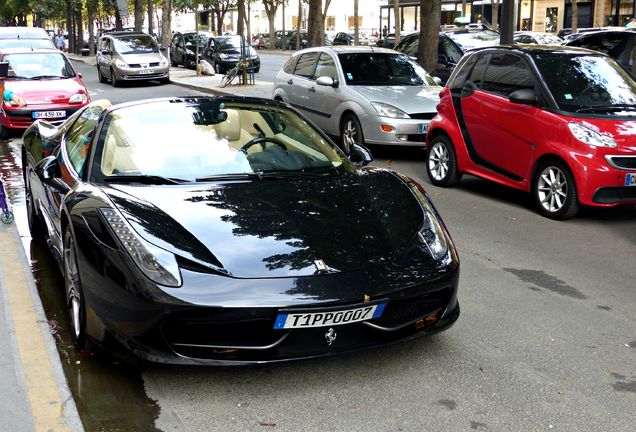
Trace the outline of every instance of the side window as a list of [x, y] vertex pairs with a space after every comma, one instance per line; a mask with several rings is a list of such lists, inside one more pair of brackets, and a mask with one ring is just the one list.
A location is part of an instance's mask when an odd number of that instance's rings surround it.
[[456, 68], [454, 73], [449, 80], [448, 88], [452, 89], [462, 89], [466, 80], [477, 60], [480, 56], [472, 54], [465, 57]]
[[476, 63], [470, 75], [469, 80], [473, 82], [477, 88], [482, 88], [482, 79], [490, 58], [490, 55], [482, 55]]
[[314, 75], [314, 79], [323, 76], [331, 77], [335, 81], [337, 78], [336, 66], [333, 58], [329, 55], [325, 53], [321, 53], [318, 61]]
[[80, 116], [67, 133], [65, 139], [65, 144], [69, 160], [75, 171], [81, 176], [83, 167], [85, 163], [92, 138], [92, 134], [97, 124], [99, 117], [103, 110], [102, 106], [96, 105], [94, 106], [89, 106]]
[[283, 71], [289, 74], [292, 74], [296, 65], [299, 56], [291, 56], [287, 61], [283, 67]]
[[419, 45], [419, 38], [417, 37], [412, 37], [409, 41], [404, 44], [403, 48], [403, 52], [409, 56], [417, 56], [417, 53]]
[[446, 38], [440, 38], [440, 43], [443, 44], [444, 50], [444, 54], [449, 60], [451, 62], [455, 64], [459, 63], [460, 59], [462, 58], [463, 54], [459, 48], [455, 44], [455, 43], [450, 40], [447, 36]]
[[315, 52], [311, 52], [301, 56], [298, 61], [294, 73], [307, 78], [311, 78], [314, 74], [316, 63], [317, 58], [319, 53]]
[[522, 89], [533, 89], [535, 84], [533, 75], [524, 62], [522, 58], [516, 55], [507, 53], [498, 53], [491, 56], [490, 63], [483, 77], [482, 90], [495, 93], [502, 96], [507, 97], [514, 91]]

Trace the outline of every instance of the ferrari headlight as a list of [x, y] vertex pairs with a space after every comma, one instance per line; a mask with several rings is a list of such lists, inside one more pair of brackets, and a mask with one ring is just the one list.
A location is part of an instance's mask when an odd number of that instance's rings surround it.
[[381, 117], [398, 118], [410, 118], [408, 114], [396, 107], [389, 104], [378, 102], [370, 102], [377, 112]]
[[147, 241], [137, 234], [127, 222], [122, 218], [118, 212], [112, 209], [101, 208], [100, 211], [104, 218], [123, 246], [126, 251], [141, 271], [150, 279], [159, 284], [172, 287], [177, 287], [181, 285], [181, 276], [175, 255]]
[[78, 93], [76, 93], [69, 98], [69, 103], [86, 103], [88, 99], [86, 94]]
[[448, 252], [448, 243], [446, 235], [438, 218], [428, 202], [427, 198], [424, 203], [425, 213], [424, 223], [418, 233], [418, 237], [421, 242], [426, 245], [432, 257], [437, 260], [444, 258]]
[[602, 134], [590, 128], [579, 123], [572, 122], [567, 125], [575, 138], [584, 143], [592, 146], [603, 147], [616, 147], [617, 145], [615, 141], [611, 136]]

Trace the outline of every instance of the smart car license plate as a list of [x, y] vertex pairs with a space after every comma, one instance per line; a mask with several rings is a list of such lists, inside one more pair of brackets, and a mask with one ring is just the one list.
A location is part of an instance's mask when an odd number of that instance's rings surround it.
[[65, 117], [67, 112], [63, 111], [37, 111], [32, 113], [32, 118], [35, 119], [61, 118]]
[[309, 328], [318, 327], [334, 326], [365, 321], [380, 317], [384, 310], [386, 303], [378, 303], [376, 304], [363, 305], [347, 309], [326, 310], [321, 312], [314, 312], [282, 313], [278, 314], [274, 325], [274, 329]]
[[422, 123], [418, 124], [418, 134], [426, 134], [428, 129], [428, 123]]
[[154, 69], [142, 69], [138, 71], [138, 74], [142, 75], [147, 74], [153, 74], [155, 72]]

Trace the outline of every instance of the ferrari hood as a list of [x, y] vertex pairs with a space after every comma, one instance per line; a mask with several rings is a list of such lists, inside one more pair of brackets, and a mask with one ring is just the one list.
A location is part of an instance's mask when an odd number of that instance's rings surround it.
[[235, 182], [190, 184], [168, 186], [112, 185], [105, 189], [136, 230], [149, 241], [160, 239], [163, 246], [180, 256], [197, 256], [220, 267], [232, 277], [255, 278], [312, 275], [318, 273], [323, 264], [327, 272], [351, 271], [388, 263], [396, 259], [411, 245], [422, 222], [422, 211], [418, 202], [406, 185], [392, 173], [384, 170], [368, 170], [358, 174], [342, 173], [319, 177], [297, 177]]

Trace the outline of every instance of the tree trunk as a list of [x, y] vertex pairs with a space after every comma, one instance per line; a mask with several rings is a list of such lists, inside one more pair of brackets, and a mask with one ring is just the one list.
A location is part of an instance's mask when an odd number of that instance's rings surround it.
[[269, 46], [271, 49], [275, 49], [275, 18], [279, 3], [275, 0], [270, 0], [268, 1], [263, 1], [263, 3], [268, 20], [269, 34]]
[[72, 36], [74, 31], [73, 26], [73, 17], [74, 13], [72, 1], [70, 0], [66, 0], [66, 29], [68, 37], [68, 51], [72, 53], [72, 44], [71, 46]]
[[115, 28], [117, 31], [121, 31], [123, 30], [123, 26], [122, 19], [119, 9], [115, 3]]
[[134, 0], [134, 30], [137, 31], [142, 31], [143, 23], [144, 20], [143, 7], [144, 0]]
[[296, 41], [295, 43], [296, 49], [301, 49], [301, 37], [300, 33], [302, 17], [302, 2], [299, 0], [298, 3], [297, 27], [296, 37]]
[[244, 36], [245, 30], [244, 32], [245, 10], [245, 0], [238, 0], [237, 3], [237, 8], [238, 12], [237, 23], [236, 33], [239, 35]]
[[154, 34], [154, 23], [153, 19], [154, 9], [154, 5], [152, 0], [147, 0], [147, 7], [148, 27], [148, 33], [150, 34]]
[[491, 0], [492, 9], [492, 13], [491, 26], [494, 31], [498, 30], [498, 21], [499, 9], [500, 5], [499, 0]]
[[571, 27], [572, 33], [576, 33], [578, 30], [578, 15], [579, 17], [577, 0], [572, 0], [571, 7]]
[[[171, 28], [172, 4], [172, 0], [162, 0], [162, 7], [161, 30], [161, 45], [166, 48], [170, 46], [171, 40], [172, 39]], [[169, 55], [169, 49], [165, 53]]]
[[324, 22], [322, 8], [322, 0], [309, 0], [308, 21], [308, 46], [320, 46], [322, 41], [324, 40]]
[[419, 62], [427, 72], [433, 74], [437, 64], [438, 60], [439, 27], [441, 20], [441, 0], [420, 0], [420, 24], [419, 43], [417, 57]]
[[98, 3], [97, 5], [97, 0], [87, 0], [87, 9], [88, 27], [89, 49], [89, 55], [95, 55], [96, 49], [95, 45], [94, 30], [95, 17], [97, 9]]
[[399, 0], [394, 0], [394, 7], [395, 29], [395, 44], [399, 43], [400, 39], [401, 21], [401, 17], [400, 4]]
[[75, 48], [74, 52], [77, 54], [81, 54], [81, 52], [83, 45], [83, 29], [82, 12], [81, 8], [76, 10], [75, 17], [75, 24], [77, 29], [75, 42]]
[[358, 9], [359, 3], [358, 5], [358, 0], [354, 0], [354, 44], [357, 45], [359, 44], [359, 30], [358, 13]]

